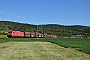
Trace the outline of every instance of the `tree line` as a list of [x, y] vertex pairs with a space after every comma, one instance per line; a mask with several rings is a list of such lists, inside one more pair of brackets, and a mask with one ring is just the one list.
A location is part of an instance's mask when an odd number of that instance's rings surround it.
[[0, 21], [0, 34], [8, 34], [6, 33], [10, 30], [22, 31], [33, 32], [37, 32], [46, 34], [50, 34], [55, 35], [59, 37], [71, 37], [72, 35], [76, 36], [74, 35], [80, 35], [84, 37], [90, 37], [90, 26], [74, 25], [68, 26], [56, 24], [51, 24], [37, 25], [25, 23], [14, 22], [8, 21]]

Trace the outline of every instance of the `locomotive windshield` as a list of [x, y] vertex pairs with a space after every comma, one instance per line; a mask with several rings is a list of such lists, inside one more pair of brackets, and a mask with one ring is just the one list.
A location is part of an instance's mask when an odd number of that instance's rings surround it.
[[10, 33], [12, 33], [12, 31], [7, 32]]

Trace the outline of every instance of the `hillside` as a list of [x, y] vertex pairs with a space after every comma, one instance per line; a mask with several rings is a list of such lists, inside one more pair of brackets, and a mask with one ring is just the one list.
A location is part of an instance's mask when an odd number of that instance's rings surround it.
[[88, 26], [76, 25], [68, 26], [56, 24], [52, 24], [38, 25], [23, 23], [16, 22], [6, 21], [0, 21], [0, 35], [3, 31], [3, 33], [9, 31], [7, 30], [12, 30], [25, 31], [39, 32], [41, 33], [50, 34], [56, 35], [60, 37], [69, 37], [74, 35], [74, 36], [78, 35], [82, 35], [84, 37], [90, 37], [90, 27]]

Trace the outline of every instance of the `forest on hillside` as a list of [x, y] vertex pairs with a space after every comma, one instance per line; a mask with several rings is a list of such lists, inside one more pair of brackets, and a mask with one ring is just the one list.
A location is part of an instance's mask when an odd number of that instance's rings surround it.
[[21, 31], [36, 32], [47, 34], [50, 34], [55, 35], [59, 37], [70, 37], [73, 36], [71, 37], [76, 36], [87, 38], [85, 37], [90, 37], [90, 26], [74, 25], [68, 26], [56, 24], [50, 24], [38, 25], [23, 23], [16, 22], [6, 21], [0, 21], [0, 34], [8, 34], [6, 33], [10, 30]]

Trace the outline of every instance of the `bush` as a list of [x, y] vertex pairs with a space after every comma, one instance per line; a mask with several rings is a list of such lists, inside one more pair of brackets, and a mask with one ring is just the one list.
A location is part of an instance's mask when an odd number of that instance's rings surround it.
[[0, 32], [0, 35], [7, 35], [7, 33], [5, 32]]

